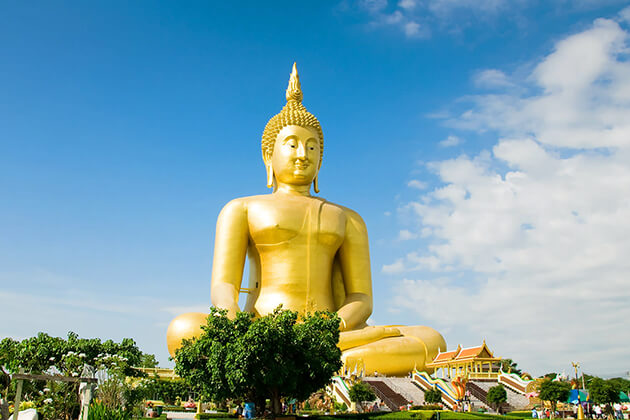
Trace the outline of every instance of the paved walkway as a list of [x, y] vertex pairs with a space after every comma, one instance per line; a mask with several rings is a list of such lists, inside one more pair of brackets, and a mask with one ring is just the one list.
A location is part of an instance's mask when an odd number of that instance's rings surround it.
[[167, 419], [171, 420], [174, 419], [180, 420], [189, 419], [194, 419], [196, 413], [195, 411], [191, 412], [177, 412], [165, 411], [166, 415], [167, 415]]

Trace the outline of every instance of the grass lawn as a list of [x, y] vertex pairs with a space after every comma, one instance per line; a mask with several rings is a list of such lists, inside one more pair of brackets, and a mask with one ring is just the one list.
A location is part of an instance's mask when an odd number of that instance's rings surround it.
[[[411, 411], [405, 411], [386, 413], [371, 413], [349, 414], [341, 414], [325, 416], [309, 416], [309, 418], [315, 418], [319, 420], [331, 419], [350, 420], [388, 420], [392, 419], [415, 420], [437, 420], [436, 411], [428, 410], [413, 410]], [[440, 420], [469, 420], [494, 419], [515, 420], [528, 418], [531, 416], [526, 414], [516, 413], [510, 417], [510, 415], [504, 416], [492, 414], [474, 413], [446, 411], [439, 411], [439, 416]]]

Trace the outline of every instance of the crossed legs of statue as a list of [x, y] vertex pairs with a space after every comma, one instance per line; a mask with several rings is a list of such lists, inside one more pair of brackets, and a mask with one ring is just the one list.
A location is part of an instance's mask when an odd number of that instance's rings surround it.
[[[439, 351], [446, 351], [446, 344], [444, 338], [434, 329], [424, 326], [369, 326], [364, 328], [341, 333], [339, 345], [343, 352], [342, 357], [345, 368], [352, 370], [356, 366], [367, 374], [377, 371], [388, 376], [405, 376], [414, 368], [425, 370], [425, 364], [433, 360]], [[179, 316], [172, 321], [167, 332], [167, 340], [170, 354], [174, 357], [176, 349], [181, 345], [182, 338], [191, 338], [201, 333], [201, 325], [205, 324], [207, 314], [201, 313], [188, 313]]]
[[431, 362], [438, 352], [447, 350], [444, 338], [432, 328], [424, 326], [379, 326], [377, 327], [368, 327], [361, 329], [342, 333], [339, 345], [343, 352], [342, 359], [346, 368], [352, 371], [355, 366], [360, 370], [364, 370], [364, 374], [371, 375], [376, 371], [388, 376], [405, 376], [415, 368], [425, 371], [425, 364]]

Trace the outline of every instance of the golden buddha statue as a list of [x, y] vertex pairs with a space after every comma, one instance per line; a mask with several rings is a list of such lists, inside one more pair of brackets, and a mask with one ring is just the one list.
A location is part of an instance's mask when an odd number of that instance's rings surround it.
[[[319, 193], [317, 177], [323, 158], [323, 133], [319, 122], [302, 104], [302, 93], [295, 63], [286, 93], [287, 105], [267, 123], [262, 136], [262, 153], [267, 172], [267, 185], [274, 193], [234, 199], [222, 209], [217, 222], [211, 285], [211, 299], [214, 306], [228, 310], [228, 315], [233, 317], [240, 309], [238, 303], [246, 256], [250, 266], [248, 296], [243, 310], [262, 316], [271, 313], [277, 306], [301, 312], [320, 310], [336, 311], [341, 319], [340, 347], [345, 368], [352, 369], [356, 366], [367, 374], [375, 372], [392, 376], [404, 376], [415, 368], [422, 369], [441, 351], [446, 350], [446, 342], [437, 331], [425, 326], [368, 326], [366, 322], [372, 311], [372, 290], [367, 229], [361, 217], [354, 211], [311, 195], [311, 188]], [[173, 355], [183, 339], [197, 335], [208, 314], [187, 312], [171, 321], [167, 334], [169, 352]]]

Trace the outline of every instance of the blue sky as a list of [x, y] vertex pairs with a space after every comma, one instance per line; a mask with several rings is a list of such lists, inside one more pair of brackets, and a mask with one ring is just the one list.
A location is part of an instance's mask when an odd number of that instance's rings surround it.
[[223, 205], [234, 197], [267, 193], [259, 141], [266, 121], [281, 109], [291, 64], [297, 61], [307, 108], [322, 121], [326, 149], [320, 178], [321, 197], [357, 210], [368, 224], [376, 301], [372, 323], [431, 324], [443, 333], [450, 347], [475, 345], [485, 338], [498, 355], [513, 358], [532, 373], [569, 370], [571, 360], [581, 361], [586, 373], [613, 374], [628, 371], [630, 341], [624, 323], [630, 317], [627, 256], [630, 251], [630, 117], [630, 10], [628, 1], [369, 0], [330, 2], [131, 2], [5, 2], [0, 5], [0, 197], [0, 314], [3, 319], [0, 336], [26, 337], [42, 331], [61, 336], [71, 329], [83, 336], [134, 337], [143, 350], [154, 353], [168, 366], [164, 334], [169, 321], [178, 313], [209, 307], [211, 262], [216, 218]]

